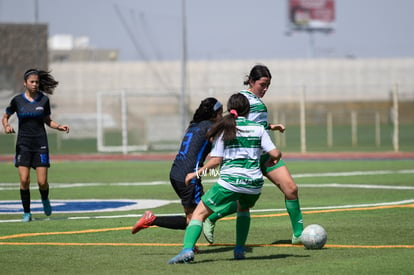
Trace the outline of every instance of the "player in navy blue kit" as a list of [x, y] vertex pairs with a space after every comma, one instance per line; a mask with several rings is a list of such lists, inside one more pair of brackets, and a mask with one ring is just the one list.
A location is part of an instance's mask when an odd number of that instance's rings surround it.
[[49, 199], [48, 167], [50, 167], [47, 134], [44, 125], [45, 124], [51, 128], [69, 133], [69, 125], [61, 125], [51, 119], [51, 114], [49, 98], [43, 93], [52, 94], [58, 83], [49, 72], [33, 69], [28, 69], [24, 75], [24, 91], [13, 98], [8, 106], [2, 119], [5, 134], [11, 134], [16, 132], [9, 123], [9, 119], [15, 112], [18, 118], [18, 133], [16, 145], [15, 165], [18, 169], [20, 180], [20, 194], [24, 212], [22, 222], [28, 222], [32, 220], [30, 205], [30, 168], [36, 169], [37, 180], [45, 215], [50, 216], [52, 211]]
[[204, 193], [202, 184], [200, 179], [194, 179], [190, 185], [185, 185], [185, 178], [188, 173], [196, 171], [202, 166], [207, 156], [211, 150], [211, 142], [207, 139], [206, 134], [215, 121], [221, 118], [223, 110], [222, 105], [217, 99], [211, 97], [203, 100], [194, 114], [192, 119], [185, 133], [179, 150], [172, 165], [170, 173], [170, 181], [175, 191], [180, 198], [184, 209], [185, 216], [170, 216], [156, 217], [151, 211], [147, 211], [137, 222], [132, 229], [132, 235], [143, 229], [153, 225], [166, 228], [184, 230], [191, 219], [193, 211], [199, 202], [201, 197]]

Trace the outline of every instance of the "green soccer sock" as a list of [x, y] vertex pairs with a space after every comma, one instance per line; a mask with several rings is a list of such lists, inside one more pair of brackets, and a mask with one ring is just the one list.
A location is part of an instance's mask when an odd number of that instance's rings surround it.
[[250, 216], [250, 212], [238, 212], [237, 214], [236, 229], [236, 247], [244, 247], [247, 239], [250, 227], [250, 223], [251, 219]]
[[184, 243], [183, 248], [186, 249], [188, 248], [191, 249], [194, 247], [197, 241], [201, 234], [202, 230], [202, 222], [197, 220], [191, 220], [186, 229], [184, 237]]
[[303, 224], [302, 213], [300, 207], [299, 200], [297, 199], [295, 200], [285, 200], [285, 202], [286, 208], [290, 218], [292, 226], [294, 236], [297, 237], [301, 236], [303, 229]]
[[237, 212], [237, 203], [236, 201], [232, 203], [226, 208], [219, 213], [215, 212], [211, 214], [208, 218], [211, 222], [215, 223], [217, 220], [221, 218], [232, 214]]

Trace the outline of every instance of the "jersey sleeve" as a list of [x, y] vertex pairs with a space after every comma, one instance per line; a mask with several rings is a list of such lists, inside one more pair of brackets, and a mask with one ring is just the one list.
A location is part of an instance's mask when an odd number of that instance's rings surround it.
[[223, 157], [224, 155], [224, 146], [223, 135], [221, 135], [216, 139], [215, 139], [213, 143], [213, 147], [210, 153], [210, 156], [213, 157]]
[[15, 98], [13, 98], [8, 106], [6, 107], [5, 112], [9, 115], [11, 115], [15, 113], [17, 109], [16, 108], [16, 102]]
[[51, 115], [50, 102], [48, 97], [46, 97], [46, 100], [44, 108], [44, 114], [45, 116], [49, 116]]
[[265, 152], [268, 152], [274, 149], [276, 149], [276, 147], [272, 141], [267, 131], [263, 131], [263, 133], [261, 141], [262, 150]]

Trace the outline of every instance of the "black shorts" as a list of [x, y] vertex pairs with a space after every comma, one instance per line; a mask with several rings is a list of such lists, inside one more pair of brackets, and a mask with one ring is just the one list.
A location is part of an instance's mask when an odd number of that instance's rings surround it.
[[15, 167], [23, 166], [24, 167], [30, 167], [35, 169], [37, 167], [50, 167], [49, 153], [47, 149], [43, 150], [30, 150], [24, 146], [21, 146], [17, 145], [16, 148], [15, 163]]
[[200, 179], [194, 179], [187, 187], [183, 181], [179, 181], [174, 179], [170, 177], [170, 182], [176, 193], [181, 200], [181, 204], [186, 208], [195, 208], [200, 201], [201, 197], [204, 193], [203, 187]]

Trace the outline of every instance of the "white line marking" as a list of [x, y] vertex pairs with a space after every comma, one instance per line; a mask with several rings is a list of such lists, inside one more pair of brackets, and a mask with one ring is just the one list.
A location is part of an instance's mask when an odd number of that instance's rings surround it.
[[318, 173], [313, 173], [295, 174], [291, 176], [295, 178], [312, 177], [329, 177], [350, 176], [354, 176], [375, 175], [396, 174], [412, 174], [414, 173], [414, 169], [408, 169], [404, 170], [386, 170], [366, 171], [362, 171], [340, 172]]
[[[311, 210], [317, 210], [340, 209], [354, 208], [367, 207], [385, 206], [394, 205], [402, 205], [407, 204], [414, 203], [414, 198], [409, 200], [398, 201], [392, 202], [388, 202], [367, 204], [345, 205], [334, 206], [314, 207], [308, 207], [302, 208], [301, 207], [302, 211]], [[66, 217], [54, 218], [50, 217], [42, 219], [43, 218], [35, 218], [34, 221], [49, 220], [70, 220], [93, 219], [102, 219], [125, 218], [137, 218], [142, 216], [142, 214], [126, 214], [124, 215], [102, 216], [90, 216], [70, 217]], [[252, 209], [251, 212], [253, 213], [276, 212], [284, 212], [287, 210], [284, 208], [277, 209]], [[21, 220], [15, 220], [0, 220], [0, 223], [21, 222]], [[185, 215], [182, 213], [176, 213], [172, 214], [162, 214], [157, 216], [170, 216]]]
[[[414, 199], [410, 199], [410, 200], [397, 201], [393, 202], [373, 203], [369, 204], [365, 204], [345, 205], [334, 206], [314, 207], [307, 207], [301, 208], [302, 212], [304, 210], [318, 210], [339, 209], [353, 208], [368, 207], [384, 206], [395, 205], [400, 205], [414, 203]], [[284, 209], [266, 209], [258, 210], [252, 209], [251, 212], [261, 212], [282, 211], [286, 211], [285, 207]]]
[[[342, 172], [322, 173], [315, 173], [293, 174], [292, 177], [294, 178], [319, 177], [335, 177], [358, 176], [374, 175], [397, 174], [414, 174], [414, 169], [408, 169], [404, 170], [387, 170], [365, 171]], [[128, 182], [106, 183], [59, 183], [51, 184], [53, 188], [73, 188], [80, 187], [103, 186], [140, 186], [163, 185], [170, 185], [170, 181], [151, 181], [149, 182]], [[406, 186], [391, 186], [383, 185], [385, 186], [377, 185], [345, 185], [340, 186], [336, 183], [321, 184], [327, 187], [341, 187], [356, 188], [391, 189], [406, 189], [410, 190], [414, 187]], [[0, 183], [0, 191], [7, 190], [19, 190], [19, 183]], [[202, 183], [212, 183], [216, 182], [216, 178], [204, 179]], [[302, 184], [298, 186], [305, 187], [322, 187], [320, 186], [311, 186], [311, 184]]]
[[[320, 177], [335, 177], [358, 176], [374, 175], [397, 174], [414, 174], [414, 169], [407, 169], [405, 170], [396, 170], [360, 171], [347, 172], [325, 173], [315, 173], [293, 174], [293, 178]], [[333, 188], [350, 188], [373, 189], [406, 190], [414, 190], [414, 186], [397, 186], [387, 185], [353, 184], [327, 183], [322, 184], [306, 183], [298, 184], [298, 186], [302, 188], [324, 188], [328, 187]], [[170, 181], [153, 181], [149, 182], [130, 182], [108, 183], [70, 183], [52, 184], [52, 188], [73, 188], [91, 186], [138, 186], [161, 185], [169, 185]], [[414, 200], [406, 200], [402, 201], [370, 204], [347, 205], [339, 206], [314, 207], [310, 208], [302, 208], [302, 210], [318, 210], [325, 209], [346, 208], [367, 207], [387, 205], [395, 205], [413, 203]], [[36, 219], [37, 220], [46, 220], [50, 219], [54, 220], [65, 219], [83, 219], [106, 218], [122, 218], [141, 217], [141, 214], [128, 214], [124, 215], [104, 216], [76, 217]], [[0, 183], [0, 191], [5, 190], [18, 190], [19, 188], [18, 183]], [[251, 212], [257, 213], [262, 212], [276, 212], [287, 211], [283, 208], [281, 209], [263, 209], [259, 210], [253, 209]], [[216, 182], [216, 178], [204, 179], [202, 183], [212, 183]], [[9, 222], [20, 222], [20, 220], [0, 220], [0, 223]], [[182, 213], [176, 214], [166, 214], [162, 216], [182, 215]], [[266, 184], [264, 187], [274, 186], [272, 185]]]
[[310, 184], [304, 183], [302, 184], [298, 184], [299, 187], [304, 188], [310, 187], [317, 188], [323, 188], [327, 187], [336, 188], [350, 188], [371, 189], [379, 189], [398, 190], [414, 190], [414, 186], [401, 186], [381, 185], [376, 185], [364, 184], [366, 185], [358, 184], [350, 184], [332, 183], [314, 184]]
[[[401, 190], [414, 190], [414, 186], [402, 186], [384, 185], [364, 184], [366, 185], [358, 184], [353, 184], [331, 183], [322, 183], [318, 184], [310, 183], [302, 183], [297, 185], [302, 188], [322, 188], [326, 187], [335, 188], [349, 188], [372, 189], [378, 189]], [[56, 184], [52, 185], [52, 189], [69, 188], [87, 187], [96, 186], [144, 186], [153, 185], [152, 183], [142, 182], [138, 182], [136, 183], [83, 183], [74, 183]], [[0, 187], [0, 191], [9, 190], [17, 190], [20, 188], [10, 187]], [[209, 183], [215, 183], [217, 179], [209, 179], [203, 181], [204, 184]], [[273, 185], [265, 184], [264, 187], [273, 187]], [[164, 182], [163, 184], [169, 184], [169, 182]], [[162, 184], [159, 181], [156, 185]]]

